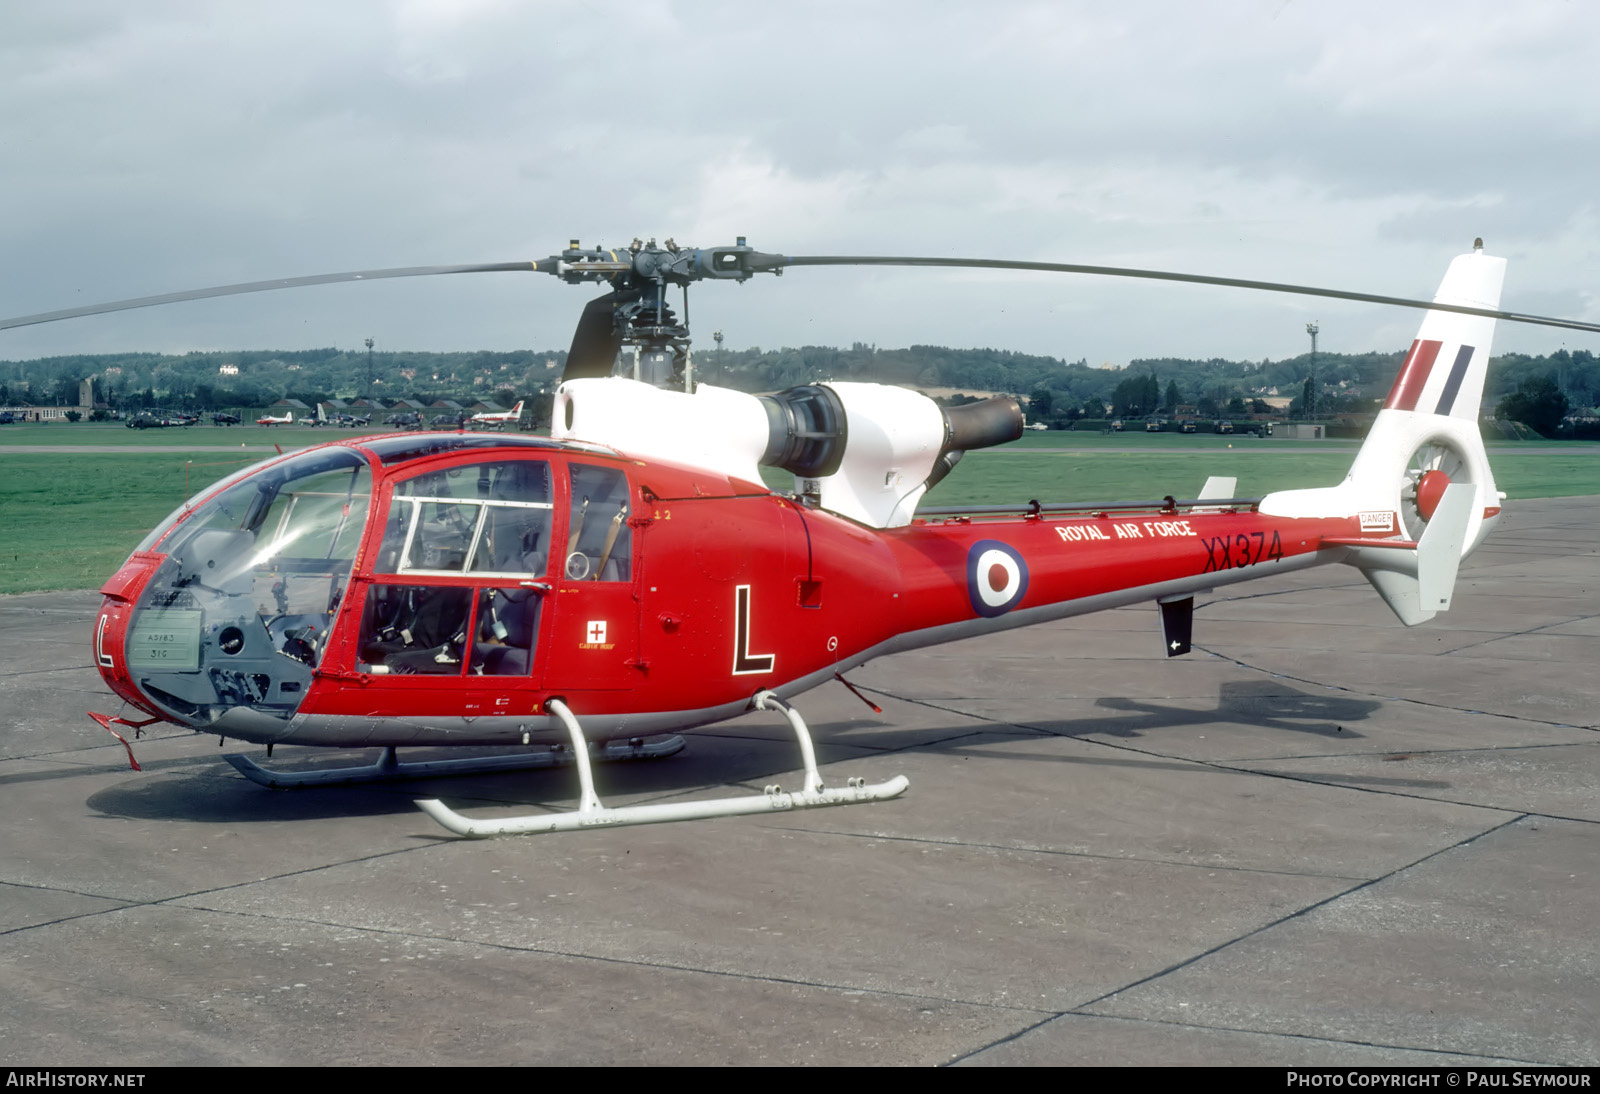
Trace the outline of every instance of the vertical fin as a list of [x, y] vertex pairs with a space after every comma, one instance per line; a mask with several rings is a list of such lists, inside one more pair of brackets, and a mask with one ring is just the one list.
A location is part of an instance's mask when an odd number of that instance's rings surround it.
[[[1300, 517], [1337, 517], [1392, 514], [1399, 516], [1398, 530], [1420, 536], [1422, 519], [1415, 514], [1417, 481], [1424, 469], [1445, 469], [1451, 482], [1471, 485], [1475, 493], [1461, 550], [1465, 553], [1481, 542], [1501, 504], [1478, 425], [1478, 421], [1495, 321], [1491, 318], [1428, 310], [1380, 410], [1344, 481], [1337, 487], [1276, 492], [1264, 498], [1259, 508], [1269, 515]], [[1491, 308], [1499, 307], [1506, 260], [1483, 254], [1480, 241], [1472, 252], [1454, 258], [1434, 298], [1434, 302]]]
[[1474, 499], [1474, 490], [1470, 484], [1456, 483], [1447, 487], [1422, 536], [1418, 542], [1417, 557], [1419, 600], [1423, 610], [1441, 611], [1450, 608], [1453, 589], [1463, 552]]
[[1191, 595], [1180, 599], [1159, 601], [1166, 653], [1169, 658], [1189, 653], [1191, 647], [1194, 597]]
[[[1361, 529], [1390, 528], [1399, 539], [1418, 541], [1416, 549], [1351, 547], [1344, 561], [1359, 568], [1403, 623], [1413, 626], [1448, 608], [1460, 560], [1483, 541], [1499, 513], [1502, 497], [1495, 484], [1478, 423], [1495, 320], [1491, 318], [1428, 310], [1383, 404], [1344, 481], [1337, 487], [1276, 492], [1261, 500], [1260, 511], [1273, 516], [1359, 519]], [[1498, 308], [1506, 260], [1485, 255], [1478, 240], [1472, 253], [1454, 258], [1434, 299], [1436, 303]], [[1441, 496], [1423, 485], [1425, 476], [1430, 484], [1446, 484]]]

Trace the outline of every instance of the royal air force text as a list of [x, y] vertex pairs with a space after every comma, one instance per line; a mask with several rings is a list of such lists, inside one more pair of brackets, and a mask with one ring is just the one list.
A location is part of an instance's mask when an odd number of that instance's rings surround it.
[[1058, 525], [1056, 531], [1062, 542], [1101, 541], [1195, 537], [1207, 551], [1207, 559], [1202, 572], [1210, 572], [1254, 566], [1264, 561], [1282, 560], [1283, 550], [1280, 535], [1276, 530], [1269, 533], [1259, 531], [1211, 537], [1199, 536], [1187, 520], [1167, 521], [1133, 521], [1112, 523], [1110, 533], [1094, 525]]

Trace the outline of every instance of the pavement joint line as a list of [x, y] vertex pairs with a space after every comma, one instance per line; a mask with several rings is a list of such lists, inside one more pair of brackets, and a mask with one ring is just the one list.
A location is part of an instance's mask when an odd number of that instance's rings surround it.
[[55, 925], [136, 906], [137, 902], [76, 889], [0, 879], [0, 887], [22, 888], [40, 892], [61, 893], [114, 902], [117, 906], [61, 916], [53, 919], [0, 930], [0, 937]]
[[1262, 763], [1312, 759], [1340, 759], [1369, 757], [1373, 756], [1410, 758], [1419, 756], [1452, 755], [1482, 752], [1487, 753], [1574, 747], [1583, 747], [1592, 743], [1585, 741], [1496, 745], [1465, 748], [1403, 748], [1337, 753], [1294, 754], [1270, 757], [1241, 757], [1230, 762], [1239, 763]]
[[[707, 968], [668, 962], [625, 958], [546, 947], [523, 945], [377, 926], [342, 923], [295, 915], [275, 915], [191, 904], [170, 906], [175, 910], [204, 912], [216, 915], [306, 925], [324, 928], [489, 949], [518, 954], [533, 954], [630, 967], [703, 975], [743, 981], [874, 995], [884, 997], [973, 1007], [999, 1011], [1038, 1014], [1050, 1014], [1038, 1007], [899, 990], [865, 987], [765, 974]], [[163, 901], [106, 910], [112, 912], [125, 911], [132, 907], [151, 907], [167, 904]], [[229, 886], [203, 891], [202, 896], [237, 886]], [[169, 900], [190, 899], [186, 897], [174, 897]]]
[[[1437, 651], [1433, 656], [1441, 656], [1508, 638], [1534, 634], [1574, 623], [1600, 618], [1600, 613], [1587, 613], [1570, 618], [1512, 632], [1507, 632], [1447, 650]], [[1580, 638], [1588, 638], [1589, 636], [1564, 635], [1555, 637]]]
[[[87, 752], [119, 747], [109, 741], [102, 743], [97, 740], [93, 744], [87, 743], [75, 747], [4, 758], [1, 762], [13, 760], [47, 760], [60, 763], [76, 763], [84, 767], [94, 766], [109, 769], [133, 770], [125, 765], [126, 753], [117, 753], [119, 763], [90, 764], [86, 762], [65, 760], [59, 757], [73, 756]], [[194, 734], [177, 730], [156, 736], [146, 732], [143, 736], [136, 738], [137, 742], [150, 743], [190, 739]], [[172, 764], [175, 760], [155, 760], [152, 764]]]
[[91, 619], [97, 614], [98, 609], [60, 608], [8, 605], [6, 601], [23, 596], [37, 596], [43, 593], [58, 592], [63, 593], [92, 592], [96, 590], [88, 589], [86, 590], [36, 590], [27, 592], [0, 594], [0, 610], [13, 610], [42, 615], [47, 614], [76, 616], [80, 618]]
[[[1269, 622], [1274, 626], [1282, 627], [1313, 628], [1318, 632], [1339, 629], [1371, 630], [1370, 624], [1357, 620], [1343, 620], [1311, 619], [1297, 620], [1272, 617], [1230, 617], [1207, 620], [1210, 625], [1245, 625]], [[1211, 602], [1197, 603], [1196, 610], [1209, 606]], [[1442, 636], [1451, 632], [1441, 627], [1437, 632]], [[1343, 651], [1344, 647], [1333, 646], [1333, 648]], [[1479, 631], [1485, 628], [1469, 628], [1475, 631]], [[1275, 647], [1283, 650], [1289, 647]]]
[[1521, 1066], [1547, 1067], [1564, 1065], [1460, 1049], [1446, 1049], [1343, 1038], [1337, 1038], [1290, 1031], [1277, 1031], [1176, 1021], [1168, 1019], [1135, 1016], [1099, 1014], [1072, 1009], [1046, 1019], [1024, 1030], [967, 1053], [950, 1063], [959, 1062], [985, 1050], [1017, 1039], [1024, 1034], [1062, 1018], [1084, 1017], [1108, 1021], [1128, 1022], [1207, 1032], [1236, 1033], [1267, 1037], [1280, 1037], [1320, 1044], [1412, 1052], [1442, 1056], [1461, 1056], [1490, 1061], [1504, 1061]]
[[[1098, 664], [1127, 663], [1145, 664], [1152, 659], [1145, 655], [1090, 655], [1073, 655], [1072, 660], [1079, 663]], [[948, 660], [970, 665], [973, 657], [956, 652], [916, 651], [927, 654], [929, 660]], [[1035, 656], [1021, 654], [989, 657], [984, 658], [985, 664], [998, 664], [1008, 662], [1030, 663], [1042, 660]], [[1120, 634], [1129, 633], [1120, 631], [1111, 633]]]
[[1473, 1051], [1468, 1049], [1445, 1049], [1348, 1038], [1333, 1038], [1306, 1033], [1283, 1031], [1269, 1031], [1248, 1028], [1173, 1021], [1169, 1019], [1094, 1014], [1089, 1012], [1073, 1011], [1069, 1015], [1124, 1021], [1130, 1021], [1206, 1031], [1229, 1032], [1291, 1038], [1298, 1040], [1390, 1050], [1416, 1052], [1437, 1055], [1455, 1055], [1487, 1060], [1506, 1060], [1520, 1065], [1537, 1066], [1559, 1066], [1540, 1061]]
[[1245, 669], [1271, 676], [1334, 691], [1394, 702], [1406, 703], [1429, 708], [1505, 719], [1529, 724], [1590, 731], [1600, 731], [1600, 726], [1574, 724], [1499, 712], [1454, 706], [1449, 704], [1431, 702], [1406, 696], [1390, 695], [1315, 680], [1254, 665], [1235, 657], [1196, 644], [1192, 648]]
[[[1030, 693], [1030, 698], [1051, 702], [1092, 701], [1098, 703], [1107, 701], [1150, 703], [1160, 701], [1197, 702], [1216, 701], [1215, 693], [1196, 692], [1171, 692], [1143, 695], [1137, 700], [1129, 700], [1121, 695], [1099, 695], [1087, 693]], [[1006, 695], [963, 694], [939, 697], [938, 702], [991, 702], [1011, 698]], [[916, 702], [880, 690], [876, 693], [885, 697], [910, 702]], [[975, 718], [980, 716], [958, 711], [951, 711]], [[1286, 689], [1283, 697], [1288, 697], [1294, 689]], [[864, 688], [868, 685], [858, 685]]]
[[[136, 902], [126, 902], [114, 907], [79, 913], [41, 922], [0, 931], [0, 938], [32, 930], [54, 926], [139, 906]], [[100, 899], [112, 900], [117, 898], [100, 897], [95, 894], [80, 893], [76, 895], [88, 896]], [[65, 892], [75, 892], [72, 890], [57, 890]]]
[[[1196, 605], [1197, 609], [1211, 605], [1264, 598], [1269, 598], [1307, 592], [1339, 590], [1358, 587], [1362, 583], [1356, 580], [1329, 584], [1309, 586], [1300, 586], [1290, 589], [1268, 590], [1229, 596], [1213, 597]], [[1296, 621], [1287, 620], [1291, 623]]]
[[[390, 849], [335, 862], [327, 862], [262, 878], [258, 878], [152, 899], [127, 898], [44, 886], [29, 886], [38, 889], [66, 892], [102, 899], [121, 901], [122, 906], [72, 915], [52, 922], [64, 922], [138, 908], [162, 907], [175, 901], [200, 897], [253, 885], [279, 881], [338, 867], [373, 861], [422, 849], [430, 844]], [[0, 930], [0, 937], [50, 925], [45, 923]]]
[[1318, 900], [1173, 964], [1166, 968], [1079, 1004], [1070, 1010], [1076, 1013], [1105, 1002], [1119, 995], [1167, 976], [1277, 926], [1299, 918], [1363, 890], [1370, 888], [1446, 853], [1466, 846], [1531, 817], [1526, 813], [1518, 813], [1506, 820], [1434, 850], [1409, 863], [1398, 866], [1388, 872], [1363, 881], [1343, 891]]
[[1310, 873], [1302, 871], [1221, 864], [1210, 864], [1172, 859], [1131, 855], [1117, 855], [1044, 847], [1034, 847], [965, 840], [806, 828], [797, 826], [766, 824], [759, 827], [782, 831], [842, 838], [991, 850], [1097, 860], [1120, 863], [1150, 864], [1213, 871], [1221, 871], [1265, 875], [1353, 881], [1363, 880], [1361, 875]]
[[1352, 776], [1349, 782], [1329, 779], [1317, 779], [1291, 773], [1240, 768], [1234, 769], [1245, 773], [1286, 779], [1290, 781], [1354, 791], [1379, 794], [1412, 800], [1445, 804], [1500, 813], [1514, 813], [1541, 820], [1564, 821], [1582, 824], [1600, 824], [1600, 820], [1590, 818], [1500, 806], [1462, 800], [1357, 784]]
[[[16, 678], [33, 675], [51, 674], [62, 672], [85, 670], [93, 670], [95, 666], [88, 664], [81, 665], [65, 665], [52, 668], [16, 671], [0, 674], [0, 680]], [[97, 688], [95, 694], [102, 694]]]
[[[1345, 782], [1333, 777], [1327, 779], [1313, 778], [1299, 773], [1258, 769], [1241, 765], [1249, 763], [1268, 763], [1279, 762], [1276, 758], [1255, 760], [1224, 761], [1196, 759], [1186, 761], [1219, 770], [1282, 779], [1288, 781], [1414, 800], [1447, 804], [1502, 813], [1520, 812], [1506, 807], [1418, 793], [1408, 793], [1397, 789], [1360, 785], [1354, 776], [1347, 776]], [[1569, 821], [1586, 824], [1600, 824], [1595, 819], [1529, 810], [1520, 810], [1522, 815], [1544, 819]], [[1153, 752], [1086, 737], [1075, 738], [1108, 747], [1148, 755], [1166, 758], [1166, 754]], [[1566, 744], [1580, 744], [1584, 742], [1569, 742]]]
[[1008, 1035], [955, 1056], [940, 1066], [946, 1067], [953, 1066], [982, 1052], [1017, 1040], [1026, 1035], [1072, 1013], [1073, 1012], [1058, 1012], [1047, 1015], [1036, 1022], [1026, 1026]]

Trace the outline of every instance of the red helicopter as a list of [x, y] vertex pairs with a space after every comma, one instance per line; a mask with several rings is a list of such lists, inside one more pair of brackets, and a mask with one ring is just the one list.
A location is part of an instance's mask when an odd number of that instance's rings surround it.
[[[265, 460], [198, 493], [152, 531], [105, 586], [93, 637], [94, 660], [109, 688], [143, 718], [90, 714], [110, 731], [164, 721], [247, 742], [384, 749], [373, 766], [284, 774], [229, 755], [247, 777], [273, 788], [572, 762], [583, 790], [575, 812], [489, 821], [466, 818], [435, 800], [417, 804], [461, 836], [542, 832], [880, 801], [905, 792], [906, 778], [825, 787], [794, 696], [885, 654], [1153, 600], [1169, 657], [1189, 651], [1195, 595], [1255, 578], [1334, 562], [1356, 567], [1406, 626], [1449, 608], [1459, 561], [1487, 537], [1502, 508], [1476, 422], [1496, 318], [1596, 331], [1596, 325], [1498, 311], [1505, 261], [1474, 250], [1453, 260], [1433, 302], [1158, 271], [992, 260], [767, 255], [740, 241], [708, 250], [639, 243], [613, 252], [572, 247], [540, 262], [371, 271], [215, 288], [6, 320], [0, 327], [238, 292], [382, 277], [521, 270], [611, 286], [583, 310], [555, 405], [551, 438], [477, 433], [409, 433], [341, 440]], [[810, 265], [904, 265], [1014, 268], [1176, 280], [1398, 304], [1428, 311], [1380, 414], [1341, 484], [1240, 499], [1231, 479], [1212, 479], [1194, 500], [929, 508], [919, 503], [966, 451], [1018, 438], [1024, 418], [1009, 397], [947, 410], [915, 392], [868, 383], [817, 383], [762, 397], [694, 382], [687, 329], [666, 303], [666, 288]], [[803, 785], [732, 799], [608, 808], [594, 794], [592, 762], [668, 755], [684, 746], [673, 731], [736, 717], [757, 708], [786, 717], [803, 752]], [[399, 747], [518, 746], [515, 756], [401, 764]], [[776, 492], [761, 482], [761, 466], [791, 471], [795, 489]]]

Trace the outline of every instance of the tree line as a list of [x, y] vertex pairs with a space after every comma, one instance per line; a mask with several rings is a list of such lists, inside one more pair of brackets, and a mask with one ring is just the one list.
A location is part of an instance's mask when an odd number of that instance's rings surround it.
[[[1385, 395], [1402, 358], [1402, 353], [1308, 354], [1277, 360], [1137, 358], [1123, 368], [1091, 367], [1088, 362], [993, 349], [918, 345], [890, 350], [859, 341], [848, 348], [817, 346], [732, 350], [697, 348], [693, 359], [697, 379], [751, 392], [771, 391], [829, 379], [874, 381], [931, 389], [1012, 393], [1026, 399], [1035, 413], [1057, 420], [1106, 414], [1135, 418], [1191, 405], [1207, 417], [1261, 412], [1264, 396], [1292, 397], [1289, 415], [1328, 418], [1371, 411]], [[76, 405], [80, 380], [94, 377], [97, 397], [116, 409], [165, 406], [203, 410], [227, 407], [264, 407], [288, 396], [310, 401], [366, 395], [384, 399], [483, 401], [504, 406], [553, 391], [565, 361], [565, 350], [473, 351], [445, 353], [328, 348], [296, 351], [245, 350], [167, 355], [144, 353], [83, 355], [0, 362], [0, 404]], [[1587, 349], [1540, 356], [1509, 354], [1492, 358], [1484, 406], [1492, 409], [1511, 396], [1510, 412], [1549, 421], [1554, 407], [1591, 407], [1600, 401], [1600, 361]]]

